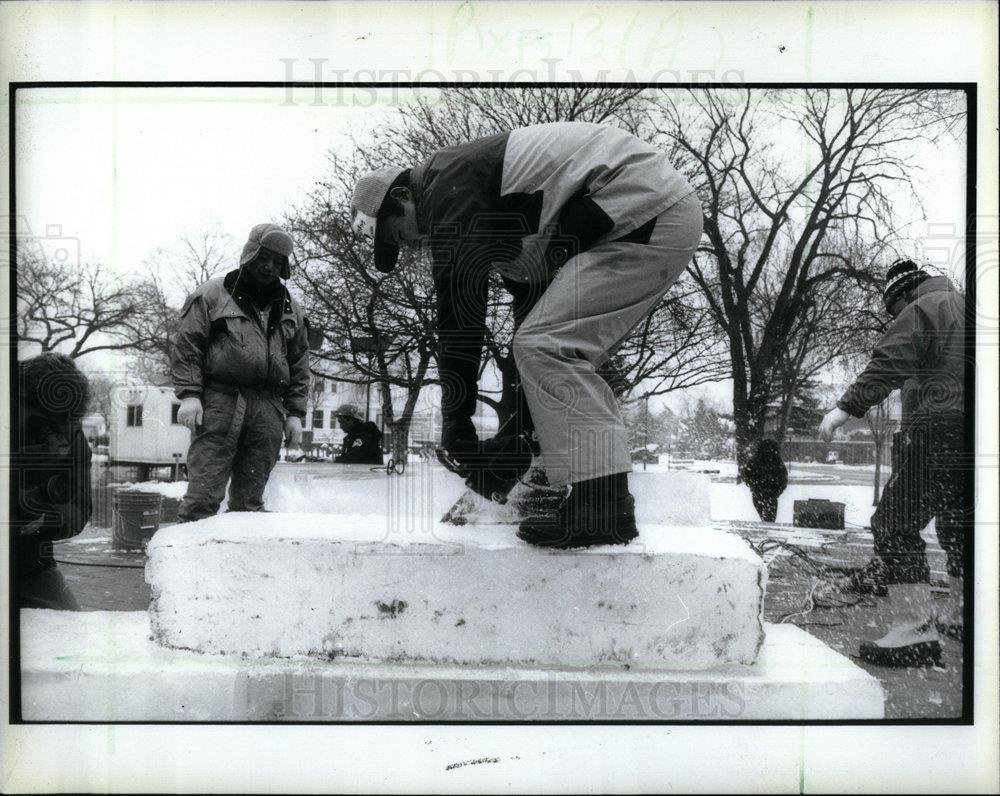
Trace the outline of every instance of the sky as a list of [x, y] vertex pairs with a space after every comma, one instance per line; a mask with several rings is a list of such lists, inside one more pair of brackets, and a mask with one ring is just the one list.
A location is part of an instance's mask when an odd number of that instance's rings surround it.
[[[280, 221], [287, 209], [327, 172], [325, 157], [329, 149], [350, 147], [349, 135], [360, 136], [395, 112], [394, 106], [409, 99], [407, 92], [326, 89], [318, 99], [311, 89], [238, 89], [66, 88], [18, 90], [16, 110], [16, 209], [21, 235], [29, 228], [48, 251], [61, 258], [96, 259], [123, 276], [148, 270], [157, 248], [175, 246], [179, 235], [200, 230], [215, 222], [240, 246], [254, 223]], [[965, 188], [964, 145], [960, 142], [918, 152], [918, 160], [925, 170], [919, 190], [931, 224], [914, 223], [914, 253], [936, 261], [956, 275], [958, 234], [963, 228]], [[726, 384], [697, 389], [691, 394], [728, 401]], [[90, 370], [105, 367], [108, 358], [96, 357], [83, 363]], [[674, 405], [682, 396], [675, 396], [666, 402]], [[908, 196], [898, 200], [909, 207]]]

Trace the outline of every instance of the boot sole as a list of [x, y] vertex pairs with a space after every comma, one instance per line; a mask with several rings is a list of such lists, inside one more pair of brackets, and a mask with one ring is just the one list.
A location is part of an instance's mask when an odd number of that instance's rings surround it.
[[864, 642], [860, 645], [858, 657], [864, 662], [874, 665], [891, 668], [911, 668], [940, 666], [942, 659], [941, 645], [939, 641], [927, 641], [899, 647], [881, 647], [873, 642]]

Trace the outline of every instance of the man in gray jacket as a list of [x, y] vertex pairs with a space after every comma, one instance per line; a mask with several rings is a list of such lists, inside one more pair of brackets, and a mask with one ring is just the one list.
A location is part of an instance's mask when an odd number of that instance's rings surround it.
[[200, 285], [185, 302], [171, 352], [171, 374], [177, 397], [182, 400], [177, 419], [193, 431], [187, 462], [189, 486], [178, 513], [181, 522], [215, 515], [225, 494], [226, 482], [230, 480], [228, 507], [229, 511], [262, 511], [263, 492], [286, 434], [290, 446], [300, 445], [309, 381], [307, 320], [281, 280], [288, 279], [292, 240], [281, 228], [271, 224], [259, 224], [252, 229], [243, 250], [239, 269]]
[[[851, 417], [862, 418], [870, 408], [882, 402], [895, 389], [904, 389], [904, 449], [871, 519], [876, 559], [853, 575], [848, 587], [857, 592], [882, 594], [887, 591], [897, 616], [886, 635], [876, 641], [861, 644], [861, 658], [873, 664], [904, 667], [940, 662], [939, 624], [948, 633], [960, 636], [963, 557], [972, 515], [971, 484], [971, 441], [965, 422], [966, 367], [970, 364], [965, 345], [965, 299], [944, 276], [933, 277], [911, 260], [898, 260], [888, 268], [883, 299], [887, 311], [893, 319], [875, 348], [868, 365], [825, 417], [819, 431], [827, 437]], [[946, 551], [955, 615], [941, 622], [931, 597], [929, 568], [921, 532], [934, 517], [940, 546]]]
[[[500, 500], [530, 464], [533, 430], [550, 484], [572, 486], [556, 514], [525, 518], [517, 535], [535, 545], [565, 547], [627, 542], [638, 535], [626, 475], [631, 469], [628, 436], [612, 390], [599, 371], [635, 325], [645, 318], [689, 263], [702, 234], [702, 209], [692, 188], [659, 149], [616, 127], [576, 122], [562, 122], [522, 128], [440, 150], [412, 168], [388, 167], [361, 177], [352, 197], [352, 228], [373, 240], [375, 266], [386, 273], [395, 267], [400, 245], [426, 244], [432, 258], [436, 297], [443, 422], [442, 448], [476, 490]], [[513, 349], [525, 403], [515, 432], [480, 443], [472, 423], [477, 397], [477, 379], [485, 333], [487, 285], [492, 269], [498, 270], [514, 299], [515, 332]]]

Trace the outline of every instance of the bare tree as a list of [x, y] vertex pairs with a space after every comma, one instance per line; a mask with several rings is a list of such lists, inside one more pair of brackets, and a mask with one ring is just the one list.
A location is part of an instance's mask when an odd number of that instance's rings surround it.
[[135, 296], [145, 310], [131, 321], [130, 326], [135, 337], [143, 341], [135, 357], [136, 371], [148, 382], [160, 385], [169, 384], [169, 361], [172, 336], [176, 330], [180, 311], [187, 296], [203, 283], [238, 266], [235, 245], [232, 238], [222, 230], [218, 221], [210, 221], [205, 227], [179, 236], [173, 246], [159, 248], [144, 261], [146, 276], [134, 285]]
[[[894, 192], [913, 192], [913, 147], [958, 130], [965, 121], [964, 101], [956, 93], [915, 89], [858, 88], [854, 89], [752, 90], [697, 89], [662, 93], [657, 110], [650, 113], [650, 125], [675, 148], [677, 163], [686, 171], [704, 202], [706, 238], [689, 268], [729, 346], [738, 459], [743, 463], [763, 429], [776, 363], [823, 284], [835, 280], [875, 283], [878, 278], [868, 266], [847, 256], [831, 241], [865, 241], [864, 249], [877, 257], [893, 248], [899, 223], [894, 211]], [[755, 300], [769, 275], [775, 291], [768, 303]]]
[[[414, 266], [415, 254], [403, 252], [398, 270], [386, 276], [369, 267], [372, 255], [370, 245], [353, 234], [349, 222], [349, 198], [353, 183], [364, 167], [353, 161], [330, 155], [330, 177], [316, 184], [302, 205], [289, 212], [286, 224], [298, 247], [291, 280], [300, 288], [309, 320], [322, 333], [323, 341], [314, 348], [314, 376], [342, 382], [377, 386], [383, 418], [397, 440], [407, 435], [421, 388], [428, 382], [436, 342], [431, 331], [433, 307], [429, 269]], [[393, 403], [393, 388], [405, 390], [404, 406], [397, 417]]]
[[56, 264], [47, 259], [43, 253], [30, 249], [19, 251], [17, 274], [18, 334], [20, 342], [37, 344], [43, 352], [58, 351], [75, 358], [96, 352], [113, 350], [128, 351], [140, 350], [149, 341], [135, 334], [134, 322], [147, 311], [133, 284], [116, 280], [102, 264], [94, 262], [82, 264]]

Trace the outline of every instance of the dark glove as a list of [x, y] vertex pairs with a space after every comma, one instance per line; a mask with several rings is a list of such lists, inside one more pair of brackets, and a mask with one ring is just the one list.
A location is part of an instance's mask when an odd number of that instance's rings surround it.
[[476, 460], [480, 452], [480, 442], [475, 427], [470, 419], [464, 418], [457, 421], [446, 422], [442, 431], [442, 439], [441, 446], [452, 461], [463, 465]]
[[504, 503], [507, 495], [520, 478], [528, 471], [532, 461], [532, 453], [530, 441], [525, 435], [506, 435], [492, 438], [483, 442], [476, 457], [468, 461], [467, 468], [466, 482], [469, 488], [488, 499]]

